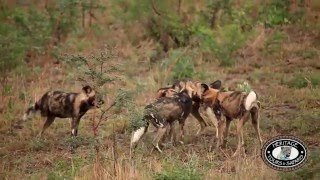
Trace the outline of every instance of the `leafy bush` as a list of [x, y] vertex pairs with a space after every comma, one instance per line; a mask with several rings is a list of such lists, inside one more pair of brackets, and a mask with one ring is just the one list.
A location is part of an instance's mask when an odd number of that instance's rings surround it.
[[139, 108], [137, 106], [133, 99], [134, 92], [132, 91], [127, 91], [120, 89], [118, 92], [116, 100], [116, 108], [121, 109], [121, 108], [125, 108], [128, 112], [129, 119], [130, 123], [129, 130], [132, 131], [136, 130], [146, 125], [146, 121], [143, 120], [143, 111]]
[[261, 15], [261, 20], [267, 28], [268, 27], [274, 27], [274, 26], [286, 24], [290, 22], [290, 16], [289, 9], [291, 2], [290, 0], [283, 0], [279, 1], [277, 0], [273, 0], [262, 8], [261, 7], [260, 17]]
[[163, 84], [174, 81], [175, 80], [181, 79], [185, 79], [193, 77], [195, 73], [193, 58], [192, 57], [194, 56], [192, 52], [188, 52], [186, 48], [182, 48], [180, 49], [170, 50], [167, 58], [162, 59], [160, 63], [158, 64], [158, 68], [160, 72], [160, 75], [159, 80], [161, 77], [162, 84]]
[[234, 65], [235, 61], [234, 60], [236, 56], [235, 52], [244, 46], [247, 40], [250, 36], [254, 34], [253, 32], [249, 30], [245, 32], [241, 30], [242, 26], [246, 26], [251, 20], [243, 20], [247, 15], [243, 11], [237, 10], [229, 10], [231, 15], [226, 16], [223, 22], [224, 22], [219, 28], [213, 29], [207, 24], [199, 23], [195, 23], [191, 26], [192, 38], [204, 53], [208, 52], [212, 54], [212, 56], [219, 60], [221, 66], [230, 66]]
[[307, 87], [309, 85], [310, 85], [314, 88], [320, 85], [320, 78], [319, 73], [314, 73], [316, 74], [306, 75], [298, 74], [293, 77], [292, 79], [287, 82], [288, 87], [292, 88], [296, 88], [299, 89]]
[[296, 76], [288, 82], [288, 86], [291, 88], [295, 88], [299, 89], [304, 88], [308, 86], [308, 82], [302, 75], [298, 75]]
[[60, 58], [73, 68], [77, 69], [76, 79], [83, 83], [91, 86], [98, 90], [100, 95], [104, 96], [106, 94], [105, 90], [104, 85], [112, 83], [116, 80], [120, 80], [120, 66], [115, 60], [118, 56], [118, 52], [114, 46], [106, 46], [105, 48], [93, 53], [89, 56], [77, 55], [69, 55], [67, 54]]
[[17, 67], [17, 66], [22, 65], [24, 56], [25, 55], [26, 47], [25, 39], [19, 35], [19, 33], [15, 28], [14, 26], [3, 23], [0, 23], [0, 51], [1, 55], [0, 64], [0, 74], [4, 75], [5, 74], [6, 74]]
[[183, 79], [192, 78], [195, 73], [194, 70], [194, 64], [190, 57], [186, 56], [182, 56], [177, 62], [175, 65], [174, 69], [173, 67], [173, 72], [172, 79], [174, 80]]
[[40, 8], [35, 5], [31, 4], [30, 5], [21, 7], [18, 5], [11, 7], [6, 7], [6, 3], [1, 1], [1, 7], [4, 11], [0, 12], [0, 44], [1, 48], [0, 52], [2, 55], [0, 62], [0, 73], [4, 74], [23, 64], [23, 60], [29, 61], [38, 55], [42, 55], [49, 52], [50, 54], [52, 49], [54, 50], [70, 33], [76, 31], [80, 26], [83, 13], [90, 9], [91, 13], [97, 9], [102, 9], [102, 7], [97, 1], [90, 1], [91, 5], [87, 0], [59, 0], [46, 4], [45, 8]]
[[221, 37], [221, 43], [219, 43], [218, 48], [214, 51], [220, 61], [222, 66], [230, 66], [234, 65], [234, 58], [235, 54], [234, 53], [243, 46], [248, 36], [244, 33], [241, 33], [239, 26], [240, 25], [235, 24], [231, 24], [223, 27], [219, 32], [219, 37]]

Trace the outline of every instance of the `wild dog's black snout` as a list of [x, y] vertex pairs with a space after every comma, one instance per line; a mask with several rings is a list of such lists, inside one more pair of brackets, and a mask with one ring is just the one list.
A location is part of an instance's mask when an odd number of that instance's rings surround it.
[[99, 108], [105, 103], [102, 97], [101, 96], [97, 96], [97, 97], [93, 102], [92, 106], [94, 106], [98, 108]]
[[88, 104], [91, 106], [95, 106], [95, 100], [96, 102], [95, 97], [89, 97], [88, 100]]

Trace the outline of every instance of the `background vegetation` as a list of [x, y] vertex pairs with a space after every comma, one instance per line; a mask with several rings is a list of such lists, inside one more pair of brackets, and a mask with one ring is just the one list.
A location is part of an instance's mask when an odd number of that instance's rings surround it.
[[[320, 2], [316, 0], [205, 0], [142, 0], [136, 1], [124, 0], [0, 0], [0, 146], [0, 179], [129, 179], [202, 179], [319, 179], [320, 165], [319, 153], [320, 81], [320, 16]], [[184, 145], [173, 146], [169, 144], [164, 148], [165, 154], [150, 151], [150, 135], [154, 132], [149, 132], [139, 147], [135, 157], [131, 160], [129, 152], [130, 124], [138, 121], [143, 107], [154, 99], [154, 91], [177, 79], [189, 78], [209, 83], [221, 79], [224, 87], [231, 90], [238, 89], [247, 90], [251, 88], [258, 92], [262, 105], [261, 126], [263, 139], [267, 139], [279, 134], [289, 134], [298, 136], [308, 144], [310, 155], [307, 164], [300, 170], [289, 173], [280, 173], [267, 167], [259, 157], [259, 147], [253, 129], [248, 124], [245, 128], [245, 134], [247, 154], [245, 158], [234, 159], [230, 157], [236, 146], [234, 122], [232, 123], [230, 137], [226, 154], [208, 152], [209, 144], [215, 133], [211, 126], [207, 135], [198, 137], [194, 135], [199, 127], [197, 122], [190, 116], [187, 121], [187, 131]], [[69, 139], [69, 120], [58, 119], [48, 130], [44, 139], [35, 138], [43, 124], [38, 115], [28, 122], [21, 123], [20, 119], [26, 108], [48, 90], [53, 89], [78, 92], [84, 82], [95, 84], [103, 95], [106, 103], [102, 109], [89, 112], [83, 118], [80, 124], [79, 135], [76, 139]], [[115, 101], [116, 105], [101, 118], [101, 114]], [[70, 145], [77, 147], [75, 155], [70, 152]], [[112, 52], [107, 47], [115, 47]], [[86, 69], [93, 66], [97, 69]]]

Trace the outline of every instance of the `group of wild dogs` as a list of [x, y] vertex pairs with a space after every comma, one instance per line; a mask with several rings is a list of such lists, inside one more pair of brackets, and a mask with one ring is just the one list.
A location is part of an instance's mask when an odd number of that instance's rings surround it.
[[[158, 144], [163, 138], [166, 133], [172, 139], [174, 132], [173, 124], [178, 121], [180, 125], [180, 132], [177, 138], [181, 143], [185, 132], [184, 127], [186, 118], [191, 114], [197, 119], [201, 127], [198, 134], [204, 131], [207, 126], [207, 124], [201, 116], [200, 111], [204, 113], [215, 125], [217, 142], [216, 147], [221, 148], [225, 147], [231, 121], [238, 118], [237, 125], [237, 133], [238, 143], [237, 148], [233, 156], [238, 155], [244, 143], [243, 134], [243, 127], [246, 122], [251, 117], [252, 123], [259, 139], [261, 146], [262, 140], [260, 135], [259, 122], [259, 114], [260, 104], [257, 98], [257, 94], [253, 91], [249, 92], [233, 91], [225, 91], [221, 90], [221, 81], [217, 80], [209, 85], [199, 82], [187, 80], [185, 81], [178, 81], [170, 86], [159, 89], [156, 94], [156, 100], [145, 107], [144, 114], [140, 127], [135, 127], [134, 131], [131, 138], [131, 148], [134, 149], [141, 138], [147, 131], [150, 122], [155, 126], [157, 130], [153, 139], [152, 143], [155, 149], [162, 152]], [[100, 107], [104, 102], [101, 98], [97, 98], [97, 94], [95, 90], [89, 86], [84, 86], [81, 93], [68, 93], [60, 91], [50, 91], [44, 94], [33, 106], [29, 107], [23, 117], [24, 120], [28, 119], [30, 114], [39, 111], [46, 120], [41, 131], [40, 136], [51, 125], [56, 117], [63, 118], [72, 118], [71, 125], [71, 136], [77, 136], [79, 122], [82, 116], [90, 109], [94, 107]]]

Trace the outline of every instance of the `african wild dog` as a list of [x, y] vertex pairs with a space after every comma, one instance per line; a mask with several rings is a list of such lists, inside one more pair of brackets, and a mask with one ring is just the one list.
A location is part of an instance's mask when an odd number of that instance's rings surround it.
[[81, 93], [68, 93], [60, 91], [49, 91], [42, 96], [33, 106], [29, 107], [23, 117], [23, 120], [27, 120], [31, 113], [35, 113], [36, 111], [40, 111], [42, 117], [46, 117], [46, 120], [43, 126], [42, 130], [40, 134], [42, 136], [45, 130], [52, 124], [56, 117], [61, 118], [72, 118], [71, 127], [71, 136], [77, 136], [78, 131], [78, 127], [81, 117], [90, 109], [94, 107], [98, 107], [104, 103], [102, 99], [96, 97], [96, 92], [89, 86], [84, 86]]
[[[154, 138], [152, 143], [155, 148], [161, 153], [162, 151], [159, 147], [159, 143], [162, 138], [167, 130], [167, 128], [170, 128], [172, 123], [178, 120], [181, 126], [182, 131], [183, 132], [184, 121], [191, 111], [192, 105], [192, 101], [186, 90], [175, 94], [170, 97], [163, 97], [159, 98], [154, 102], [146, 106], [145, 108], [143, 120], [144, 124], [142, 127], [136, 127], [136, 128], [132, 135], [131, 142], [131, 149], [135, 148], [138, 142], [141, 138], [147, 131], [150, 122], [157, 128], [157, 132]], [[182, 133], [180, 137], [181, 139]]]
[[[230, 123], [233, 119], [240, 119], [237, 123], [237, 130], [238, 144], [237, 149], [233, 156], [237, 156], [241, 149], [244, 144], [243, 133], [243, 127], [246, 122], [251, 116], [252, 122], [260, 142], [261, 147], [262, 145], [262, 139], [260, 134], [259, 123], [259, 115], [260, 103], [257, 98], [257, 94], [253, 91], [249, 92], [249, 93], [237, 91], [228, 91], [226, 92], [211, 88], [207, 84], [202, 84], [203, 91], [202, 94], [202, 100], [204, 104], [221, 113], [215, 114], [216, 118], [211, 120], [215, 121], [218, 120], [217, 124], [218, 126], [218, 134], [217, 147], [224, 147], [226, 142], [225, 139], [228, 135]], [[224, 130], [224, 121], [221, 116], [226, 116], [226, 125]]]
[[[200, 114], [200, 107], [205, 109], [205, 115], [210, 116], [212, 116], [211, 113], [217, 114], [221, 113], [217, 110], [212, 111], [212, 109], [206, 106], [201, 106], [201, 99], [202, 89], [201, 84], [200, 82], [184, 81], [178, 81], [173, 84], [173, 85], [169, 87], [161, 88], [157, 91], [156, 98], [167, 96], [168, 97], [172, 96], [175, 92], [179, 92], [183, 90], [187, 90], [191, 96], [193, 101], [191, 114], [197, 119], [201, 127], [197, 134], [201, 134], [205, 129], [208, 126]], [[220, 89], [221, 87], [221, 82], [222, 81], [218, 80], [210, 84], [210, 87], [214, 89]], [[217, 135], [217, 123], [214, 123], [214, 124], [216, 128], [216, 137]], [[214, 118], [215, 117], [211, 117], [210, 119]]]

